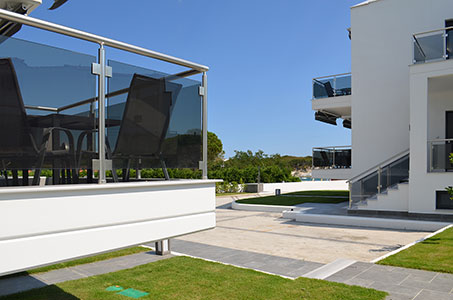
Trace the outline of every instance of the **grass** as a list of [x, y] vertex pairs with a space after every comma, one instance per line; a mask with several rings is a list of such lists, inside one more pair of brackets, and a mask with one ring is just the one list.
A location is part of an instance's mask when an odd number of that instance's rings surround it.
[[0, 299], [5, 300], [73, 300], [79, 299], [88, 300], [123, 300], [128, 298], [106, 290], [109, 286], [118, 285], [126, 289], [131, 288], [149, 293], [149, 295], [139, 298], [144, 300], [153, 299], [188, 299], [192, 300], [201, 299], [263, 299], [270, 300], [275, 299], [282, 300], [289, 299], [338, 300], [342, 299], [355, 300], [364, 299], [368, 300], [383, 299], [387, 293], [370, 289], [314, 279], [300, 278], [293, 280], [254, 271], [187, 257], [174, 257], [167, 259], [125, 270], [63, 283], [8, 296]]
[[32, 269], [25, 272], [17, 273], [9, 276], [15, 276], [22, 275], [39, 273], [68, 267], [100, 261], [122, 256], [143, 252], [150, 251], [150, 249], [143, 247], [132, 247], [116, 251], [110, 252], [88, 257], [83, 258], [69, 261], [60, 263], [38, 268]]
[[[270, 196], [255, 198], [237, 200], [238, 203], [251, 204], [274, 205], [289, 206], [293, 206], [298, 204], [307, 203], [329, 203], [333, 204], [348, 201], [349, 197], [349, 191], [337, 190], [323, 190], [319, 191], [309, 191], [295, 192], [282, 195], [278, 196]], [[339, 197], [345, 197], [343, 198], [337, 198]], [[306, 197], [299, 197], [304, 196]]]
[[453, 273], [453, 228], [450, 228], [422, 242], [418, 243], [411, 247], [386, 258], [378, 262], [378, 264], [395, 266], [418, 269], [438, 272]]
[[217, 197], [226, 196], [240, 195], [249, 194], [246, 192], [239, 192], [235, 193], [216, 193], [216, 195]]

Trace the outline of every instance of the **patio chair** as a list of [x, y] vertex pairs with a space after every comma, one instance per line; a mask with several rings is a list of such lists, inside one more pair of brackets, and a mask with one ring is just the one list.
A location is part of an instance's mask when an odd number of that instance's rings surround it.
[[[38, 184], [42, 166], [46, 158], [63, 160], [69, 164], [73, 163], [75, 168], [75, 157], [73, 136], [70, 131], [63, 128], [51, 127], [41, 129], [42, 138], [39, 144], [36, 143], [29, 125], [14, 67], [10, 58], [0, 59], [0, 160], [1, 164], [0, 166], [4, 171], [7, 186], [8, 184], [8, 174], [5, 170], [12, 170], [13, 180], [13, 185], [18, 185], [18, 178], [17, 169], [23, 169], [23, 185], [28, 185], [28, 170], [35, 167], [35, 172], [32, 185]], [[60, 131], [66, 133], [69, 142], [69, 146], [65, 145], [63, 149], [48, 150], [48, 143], [52, 133], [56, 133]]]
[[332, 87], [330, 82], [328, 81], [324, 83], [325, 90], [329, 98], [330, 97], [334, 97], [335, 93], [334, 95], [334, 89]]
[[[106, 138], [106, 150], [107, 158], [118, 161], [123, 161], [123, 173], [122, 177], [123, 181], [128, 181], [129, 177], [131, 161], [149, 158], [159, 159], [164, 173], [165, 179], [168, 180], [169, 178], [164, 159], [161, 152], [163, 143], [166, 135], [169, 124], [172, 101], [172, 93], [179, 92], [182, 85], [171, 83], [171, 91], [167, 91], [166, 87], [169, 83], [162, 79], [156, 79], [138, 74], [134, 74], [130, 86], [115, 146], [112, 151], [108, 138]], [[79, 137], [77, 149], [80, 149], [86, 132]], [[117, 174], [114, 166], [112, 172], [114, 182], [118, 181]], [[78, 158], [79, 164], [85, 152], [78, 150]], [[96, 153], [91, 152], [93, 158], [97, 157]]]

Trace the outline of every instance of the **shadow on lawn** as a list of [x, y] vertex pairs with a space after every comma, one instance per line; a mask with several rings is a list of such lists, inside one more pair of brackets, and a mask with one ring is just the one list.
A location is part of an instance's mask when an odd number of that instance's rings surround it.
[[57, 286], [55, 285], [51, 285], [40, 288], [14, 294], [2, 297], [0, 297], [1, 300], [81, 300], [81, 299], [73, 295], [66, 292]]
[[67, 293], [56, 285], [48, 285], [44, 282], [31, 276], [26, 275], [22, 276], [8, 277], [5, 276], [0, 279], [0, 300], [26, 300], [30, 299], [37, 300], [81, 300], [78, 298], [71, 294]]

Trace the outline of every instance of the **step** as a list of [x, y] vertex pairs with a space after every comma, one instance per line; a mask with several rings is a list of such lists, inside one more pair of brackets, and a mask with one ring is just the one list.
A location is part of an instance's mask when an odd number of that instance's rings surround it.
[[316, 279], [324, 279], [348, 267], [356, 262], [355, 260], [345, 259], [338, 259], [326, 265], [320, 267], [303, 275], [303, 277], [311, 278]]

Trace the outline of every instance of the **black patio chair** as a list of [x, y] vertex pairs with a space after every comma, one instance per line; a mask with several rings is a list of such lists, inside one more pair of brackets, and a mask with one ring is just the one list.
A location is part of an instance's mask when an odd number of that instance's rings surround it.
[[[9, 185], [7, 170], [11, 170], [13, 177], [13, 185], [18, 185], [18, 169], [23, 169], [23, 185], [28, 185], [28, 170], [34, 168], [35, 172], [32, 184], [38, 185], [41, 169], [46, 159], [52, 160], [59, 159], [75, 166], [74, 140], [70, 131], [63, 128], [54, 127], [42, 128], [40, 129], [42, 137], [39, 144], [36, 143], [29, 125], [14, 66], [10, 58], [2, 58], [0, 61], [0, 167], [3, 169], [7, 185]], [[65, 145], [63, 149], [48, 150], [48, 144], [52, 133], [56, 134], [60, 131], [66, 133], [70, 145]]]
[[[178, 93], [182, 85], [166, 82], [164, 78], [157, 79], [137, 74], [134, 74], [130, 86], [115, 146], [112, 151], [108, 138], [106, 138], [106, 150], [107, 158], [118, 161], [123, 161], [123, 173], [122, 177], [123, 181], [129, 181], [130, 168], [132, 160], [149, 159], [156, 159], [160, 160], [166, 181], [169, 177], [162, 153], [162, 146], [165, 139], [169, 124], [173, 93]], [[84, 137], [89, 132], [79, 135], [78, 146], [78, 161], [80, 165], [83, 155], [90, 154], [85, 151], [80, 150]], [[117, 183], [118, 179], [115, 166], [113, 168], [112, 173], [114, 181]], [[98, 154], [91, 152], [92, 158], [96, 158]]]

